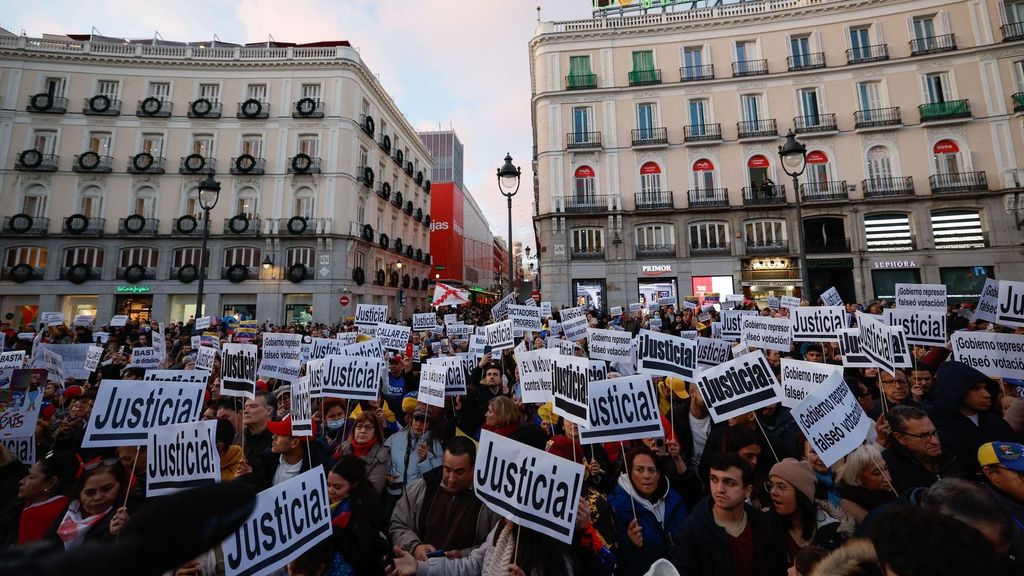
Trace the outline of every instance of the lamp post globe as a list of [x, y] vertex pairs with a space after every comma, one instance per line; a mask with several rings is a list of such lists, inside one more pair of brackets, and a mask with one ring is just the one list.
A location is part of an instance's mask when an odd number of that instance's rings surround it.
[[514, 290], [513, 283], [513, 272], [512, 235], [512, 198], [518, 191], [520, 185], [521, 175], [521, 169], [513, 165], [511, 156], [508, 152], [504, 159], [504, 164], [497, 171], [498, 186], [501, 194], [507, 198], [508, 216], [508, 241], [507, 245], [508, 261], [508, 291], [510, 294]]
[[783, 169], [787, 175], [791, 177], [795, 200], [797, 232], [797, 250], [799, 258], [801, 281], [801, 299], [807, 299], [812, 306], [815, 302], [810, 302], [810, 282], [807, 264], [801, 206], [802, 198], [798, 177], [803, 174], [806, 168], [806, 146], [797, 140], [793, 131], [789, 130], [787, 134], [785, 143], [779, 147], [779, 154]]

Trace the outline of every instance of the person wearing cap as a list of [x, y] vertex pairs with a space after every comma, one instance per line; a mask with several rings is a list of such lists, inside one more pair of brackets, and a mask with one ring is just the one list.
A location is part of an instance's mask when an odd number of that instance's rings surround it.
[[282, 419], [290, 413], [291, 387], [289, 384], [282, 384], [274, 390], [274, 395], [277, 405], [277, 419]]
[[816, 477], [813, 468], [809, 463], [786, 457], [772, 467], [765, 489], [769, 492], [772, 504], [770, 511], [775, 528], [783, 537], [786, 553], [786, 566], [791, 565], [800, 549], [810, 545], [816, 545], [829, 550], [837, 549], [853, 533], [854, 523], [852, 518], [824, 501], [815, 501]]
[[[273, 435], [270, 452], [263, 455], [264, 460], [263, 465], [265, 487], [278, 485], [309, 470], [315, 465], [321, 465], [319, 461], [313, 462], [307, 444], [314, 436], [297, 436], [293, 435], [291, 414], [276, 422], [272, 421], [267, 424], [267, 430]], [[313, 427], [313, 434], [317, 433], [315, 421]]]
[[403, 408], [408, 400], [412, 400], [412, 410], [406, 412], [406, 427], [386, 439], [385, 444], [389, 449], [391, 462], [386, 485], [386, 499], [388, 513], [393, 511], [395, 505], [404, 492], [405, 488], [428, 472], [440, 466], [443, 460], [443, 451], [441, 443], [432, 432], [429, 406], [423, 403], [417, 403], [414, 398], [407, 398], [403, 402]]
[[1000, 503], [1002, 508], [1007, 511], [1020, 529], [1024, 531], [1024, 445], [1010, 442], [990, 442], [982, 445], [978, 451], [978, 461], [988, 487]]

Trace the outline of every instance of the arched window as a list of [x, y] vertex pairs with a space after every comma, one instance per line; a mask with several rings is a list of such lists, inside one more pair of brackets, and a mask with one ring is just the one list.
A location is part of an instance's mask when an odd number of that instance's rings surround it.
[[156, 210], [156, 191], [152, 188], [147, 186], [139, 189], [135, 192], [132, 214], [141, 216], [147, 219], [155, 218]]
[[305, 187], [296, 191], [293, 206], [293, 215], [309, 219], [314, 217], [314, 196], [312, 190]]
[[15, 266], [22, 264], [26, 264], [32, 267], [35, 271], [41, 272], [46, 268], [48, 253], [48, 248], [29, 246], [15, 246], [7, 249], [7, 252], [4, 266], [8, 271]]
[[286, 250], [286, 259], [285, 266], [288, 268], [296, 264], [300, 264], [311, 270], [314, 264], [314, 257], [315, 249], [311, 247], [294, 247]]
[[89, 186], [81, 191], [79, 202], [78, 212], [88, 218], [98, 218], [102, 216], [103, 200], [103, 190], [96, 186]]
[[890, 151], [886, 146], [880, 145], [876, 145], [869, 149], [866, 156], [866, 172], [869, 182], [872, 187], [883, 187], [893, 177], [892, 155]]
[[950, 139], [944, 139], [935, 143], [933, 147], [933, 158], [935, 174], [944, 175], [958, 174], [965, 171], [960, 147], [956, 142]]
[[224, 250], [223, 257], [223, 266], [225, 269], [237, 265], [241, 265], [250, 268], [251, 271], [256, 271], [257, 267], [261, 264], [261, 249], [253, 247], [231, 247]]
[[23, 194], [20, 212], [27, 214], [35, 218], [42, 218], [46, 217], [48, 202], [48, 190], [45, 186], [38, 184], [33, 184], [25, 189]]
[[745, 241], [748, 248], [777, 247], [781, 247], [786, 245], [786, 234], [785, 221], [781, 220], [752, 220], [745, 222]]
[[127, 247], [121, 249], [118, 266], [123, 269], [135, 265], [139, 265], [148, 268], [156, 268], [158, 259], [158, 250], [148, 247]]
[[690, 249], [691, 253], [710, 252], [727, 250], [729, 245], [728, 232], [727, 224], [723, 222], [697, 222], [689, 224], [689, 235]]
[[750, 186], [754, 188], [760, 188], [766, 181], [770, 181], [769, 171], [770, 169], [770, 162], [764, 155], [755, 155], [748, 159], [747, 164]]
[[203, 211], [199, 202], [199, 192], [197, 188], [194, 188], [187, 191], [184, 198], [184, 206], [182, 210], [182, 215], [190, 215], [194, 217], [198, 220], [201, 219]]
[[640, 169], [640, 182], [641, 194], [645, 196], [651, 195], [656, 196], [661, 190], [661, 168], [656, 162], [645, 162]]
[[102, 249], [94, 247], [72, 247], [66, 249], [64, 255], [64, 267], [67, 268], [78, 265], [82, 265], [94, 268], [101, 268], [103, 265], [103, 259], [104, 253]]
[[694, 188], [699, 193], [706, 193], [716, 188], [715, 167], [711, 160], [707, 159], [700, 159], [694, 163], [692, 169]]
[[252, 219], [256, 218], [258, 214], [258, 195], [255, 189], [248, 187], [239, 191], [237, 195], [235, 214], [243, 214]]
[[[176, 269], [187, 265], [200, 266], [200, 260], [199, 260], [201, 249], [200, 247], [184, 247], [173, 250], [172, 264], [172, 268]], [[209, 266], [209, 250], [206, 250], [203, 260], [203, 266]]]
[[580, 166], [575, 170], [574, 177], [574, 197], [575, 205], [579, 207], [591, 207], [596, 204], [595, 191], [595, 172], [590, 166]]
[[812, 198], [829, 193], [828, 184], [830, 180], [830, 158], [826, 153], [820, 150], [814, 150], [806, 154], [806, 167], [804, 175], [805, 183], [802, 191], [805, 196]]

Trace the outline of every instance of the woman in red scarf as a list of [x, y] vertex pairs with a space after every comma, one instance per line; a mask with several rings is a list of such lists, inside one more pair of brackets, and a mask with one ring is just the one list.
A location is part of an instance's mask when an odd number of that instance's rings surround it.
[[21, 513], [19, 521], [18, 544], [24, 544], [41, 540], [45, 534], [68, 504], [67, 492], [75, 480], [80, 464], [73, 454], [65, 452], [50, 453], [31, 467], [29, 474], [22, 479], [19, 487], [18, 498], [24, 502], [25, 506]]
[[382, 424], [374, 411], [363, 411], [355, 420], [351, 435], [334, 455], [336, 460], [346, 455], [352, 455], [363, 461], [366, 466], [366, 473], [368, 482], [379, 497], [382, 493], [386, 482], [390, 460], [390, 450], [384, 443], [384, 436]]
[[482, 428], [505, 437], [509, 437], [518, 430], [521, 424], [521, 416], [512, 399], [505, 396], [497, 396], [489, 402], [487, 411], [485, 415], [485, 421]]
[[44, 537], [46, 540], [62, 543], [67, 550], [78, 547], [87, 542], [112, 542], [129, 521], [127, 510], [121, 506], [128, 487], [127, 474], [120, 462], [115, 458], [100, 461], [98, 459], [86, 464], [76, 492], [77, 498], [70, 503], [59, 516], [59, 520]]

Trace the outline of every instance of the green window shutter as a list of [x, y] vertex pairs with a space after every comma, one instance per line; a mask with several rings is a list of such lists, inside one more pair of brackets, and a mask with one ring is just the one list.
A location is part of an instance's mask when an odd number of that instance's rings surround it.
[[570, 59], [570, 76], [579, 76], [591, 74], [589, 56], [572, 56]]
[[654, 70], [653, 53], [652, 51], [635, 51], [632, 53], [633, 63], [633, 71], [649, 71]]

